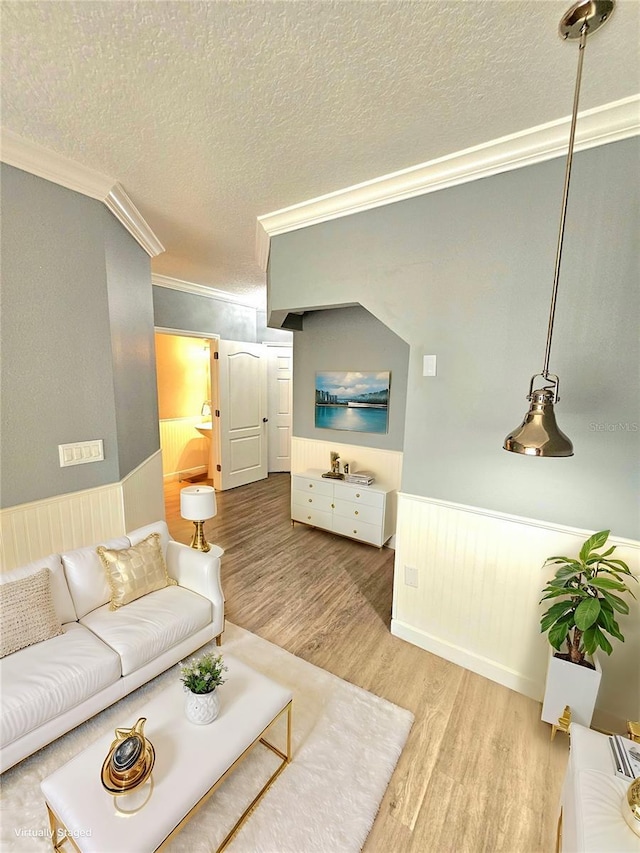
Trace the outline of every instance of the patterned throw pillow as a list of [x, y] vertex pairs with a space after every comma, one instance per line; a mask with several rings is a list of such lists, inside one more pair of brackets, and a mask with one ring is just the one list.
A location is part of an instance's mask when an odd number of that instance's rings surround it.
[[103, 546], [96, 548], [105, 569], [111, 592], [110, 610], [115, 610], [149, 593], [163, 588], [169, 585], [176, 585], [176, 581], [169, 577], [162, 551], [159, 533], [153, 533], [136, 545], [122, 550], [108, 549]]
[[26, 577], [0, 585], [0, 658], [27, 647], [59, 635], [63, 633], [61, 623], [55, 611], [51, 590], [51, 572], [47, 567]]

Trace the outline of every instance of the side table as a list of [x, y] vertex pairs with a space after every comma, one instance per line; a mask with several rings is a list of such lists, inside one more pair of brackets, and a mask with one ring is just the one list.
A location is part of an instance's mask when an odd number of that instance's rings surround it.
[[570, 754], [562, 792], [561, 809], [558, 826], [557, 853], [640, 853], [640, 838], [627, 826], [622, 815], [621, 802], [630, 784], [615, 774], [607, 736], [572, 722], [570, 729]]

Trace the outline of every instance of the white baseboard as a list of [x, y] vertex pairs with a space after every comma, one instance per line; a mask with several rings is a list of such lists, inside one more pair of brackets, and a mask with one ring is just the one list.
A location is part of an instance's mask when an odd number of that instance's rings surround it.
[[208, 470], [206, 466], [196, 466], [196, 467], [175, 472], [168, 473], [163, 475], [163, 483], [174, 482], [180, 482], [187, 478], [198, 476], [202, 474], [206, 474]]
[[494, 661], [473, 653], [468, 649], [452, 644], [413, 627], [393, 618], [391, 624], [391, 633], [395, 636], [408, 642], [515, 691], [538, 701], [542, 699], [541, 685], [534, 680], [525, 676]]

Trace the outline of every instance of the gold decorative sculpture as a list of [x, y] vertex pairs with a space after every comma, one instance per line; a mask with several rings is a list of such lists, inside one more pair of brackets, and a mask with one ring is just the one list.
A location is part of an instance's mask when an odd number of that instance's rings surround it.
[[635, 721], [627, 720], [627, 727], [628, 735], [629, 739], [636, 743], [640, 743], [640, 721]]
[[622, 810], [625, 821], [635, 834], [640, 837], [640, 777], [633, 781], [630, 785], [626, 795], [622, 800]]
[[143, 733], [146, 718], [140, 718], [132, 728], [115, 728], [116, 739], [112, 743], [108, 754], [102, 766], [101, 779], [103, 787], [110, 793], [114, 795], [124, 794], [141, 785], [150, 777], [155, 761], [155, 751], [153, 746]]
[[330, 453], [330, 470], [327, 472], [320, 475], [325, 478], [344, 480], [344, 474], [340, 473], [340, 457], [338, 452], [332, 451]]
[[557, 731], [561, 731], [568, 734], [571, 721], [571, 710], [569, 706], [565, 706], [563, 714], [558, 719], [557, 725], [552, 725], [551, 740], [553, 740]]

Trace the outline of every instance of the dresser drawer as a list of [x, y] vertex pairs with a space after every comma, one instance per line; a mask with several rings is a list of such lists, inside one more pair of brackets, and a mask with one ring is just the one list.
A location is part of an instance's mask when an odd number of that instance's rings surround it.
[[292, 493], [292, 507], [297, 507], [301, 509], [315, 509], [325, 511], [330, 513], [333, 508], [333, 502], [331, 496], [321, 494], [312, 492], [305, 492], [295, 489]]
[[313, 526], [322, 528], [328, 530], [332, 530], [332, 515], [330, 511], [323, 511], [312, 507], [306, 508], [304, 506], [294, 505], [292, 508], [292, 512], [291, 516], [293, 520]]
[[342, 535], [382, 547], [381, 526], [375, 525], [335, 515], [333, 517], [333, 531]]
[[385, 503], [385, 492], [371, 491], [369, 487], [358, 486], [339, 482], [335, 484], [335, 496], [336, 498], [376, 507], [383, 508]]
[[334, 499], [334, 506], [335, 515], [356, 521], [360, 521], [381, 526], [383, 519], [383, 508], [345, 500]]
[[302, 476], [296, 475], [292, 477], [292, 487], [294, 491], [300, 491], [312, 494], [324, 495], [330, 498], [333, 496], [333, 482], [326, 480], [306, 478]]

